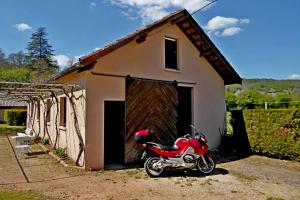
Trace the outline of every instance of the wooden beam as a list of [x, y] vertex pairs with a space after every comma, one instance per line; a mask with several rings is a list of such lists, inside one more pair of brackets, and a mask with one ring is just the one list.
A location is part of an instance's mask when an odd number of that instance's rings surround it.
[[195, 34], [191, 36], [193, 39], [197, 40], [201, 40], [201, 36], [199, 34]]
[[137, 43], [139, 44], [145, 41], [146, 41], [147, 35], [148, 34], [139, 34], [138, 38], [136, 40]]
[[187, 21], [182, 23], [181, 24], [180, 26], [184, 28], [188, 28], [192, 25]]
[[219, 60], [218, 59], [216, 55], [215, 55], [209, 55], [209, 59], [213, 61]]
[[196, 32], [197, 31], [193, 28], [188, 28], [190, 29], [183, 30], [188, 34], [192, 34]]
[[195, 42], [197, 46], [201, 46], [206, 43], [201, 39], [200, 39]]
[[205, 51], [209, 50], [210, 48], [210, 46], [209, 45], [205, 43], [206, 44], [202, 45], [202, 50]]
[[213, 52], [212, 51], [210, 48], [209, 50], [201, 52], [200, 53], [200, 57], [204, 57], [209, 55]]

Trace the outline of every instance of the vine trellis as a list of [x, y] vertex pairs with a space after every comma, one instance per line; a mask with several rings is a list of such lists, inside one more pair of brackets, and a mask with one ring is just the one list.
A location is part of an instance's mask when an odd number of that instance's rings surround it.
[[[79, 85], [71, 84], [54, 84], [34, 83], [12, 82], [0, 82], [0, 100], [7, 101], [22, 101], [28, 103], [28, 115], [27, 126], [34, 129], [35, 119], [37, 117], [38, 123], [38, 129], [36, 132], [38, 136], [40, 136], [41, 130], [41, 103], [43, 106], [43, 122], [44, 131], [43, 138], [47, 135], [51, 144], [52, 144], [55, 149], [58, 145], [59, 129], [58, 117], [59, 113], [59, 103], [58, 96], [65, 95], [69, 102], [73, 115], [73, 119], [75, 131], [79, 142], [79, 151], [76, 160], [76, 165], [81, 166], [79, 162], [85, 147], [82, 135], [79, 126], [78, 113], [76, 110], [76, 100], [78, 100], [75, 95], [74, 92], [78, 91], [82, 89]], [[48, 123], [47, 119], [50, 113], [50, 108], [56, 104], [55, 121], [55, 134], [54, 141], [51, 139], [48, 128]], [[46, 99], [49, 102], [45, 102]], [[37, 116], [37, 111], [39, 113]]]

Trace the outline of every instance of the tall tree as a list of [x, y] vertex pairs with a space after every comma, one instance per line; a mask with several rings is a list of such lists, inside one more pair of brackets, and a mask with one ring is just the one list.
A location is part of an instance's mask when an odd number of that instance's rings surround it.
[[[32, 65], [33, 69], [35, 68], [33, 64], [37, 61], [44, 61], [49, 67], [53, 68], [58, 69], [58, 67], [53, 59], [53, 54], [54, 50], [53, 50], [51, 45], [48, 42], [46, 28], [44, 27], [39, 27], [36, 32], [33, 33], [30, 39], [32, 40], [28, 43], [27, 50], [26, 59], [27, 63]], [[40, 68], [35, 70], [40, 71]]]
[[5, 54], [0, 47], [0, 68], [4, 68], [9, 67], [9, 64], [7, 63]]
[[0, 60], [3, 60], [5, 58], [5, 54], [0, 47]]
[[18, 67], [24, 64], [25, 59], [25, 55], [22, 51], [18, 51], [20, 52], [8, 54], [10, 55], [7, 57], [7, 62], [11, 63], [9, 64], [16, 66], [14, 67]]

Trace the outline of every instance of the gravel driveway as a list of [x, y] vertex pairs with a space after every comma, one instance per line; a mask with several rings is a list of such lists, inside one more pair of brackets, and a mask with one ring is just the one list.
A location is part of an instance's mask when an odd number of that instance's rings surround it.
[[259, 156], [253, 156], [243, 159], [226, 163], [218, 164], [214, 174], [207, 176], [200, 176], [196, 171], [182, 172], [170, 172], [161, 178], [149, 178], [142, 169], [113, 170], [102, 172], [86, 172], [81, 170], [70, 168], [65, 168], [48, 154], [39, 155], [33, 158], [25, 159], [22, 153], [18, 152], [20, 166], [19, 166], [7, 137], [0, 136], [0, 190], [9, 190], [28, 191], [43, 195], [48, 198], [55, 199], [129, 199], [133, 200], [142, 199], [180, 199], [184, 198], [191, 199], [261, 199], [265, 200], [278, 199], [289, 199], [300, 200], [300, 162], [278, 160]]

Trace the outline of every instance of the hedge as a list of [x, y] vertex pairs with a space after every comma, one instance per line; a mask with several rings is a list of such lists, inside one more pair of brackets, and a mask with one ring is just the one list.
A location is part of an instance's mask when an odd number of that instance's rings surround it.
[[4, 110], [4, 121], [11, 126], [21, 126], [26, 124], [27, 111], [25, 110], [15, 110], [9, 109], [11, 110]]
[[253, 152], [273, 157], [284, 159], [288, 159], [300, 161], [300, 110], [282, 109], [270, 110], [254, 109], [249, 110], [243, 110], [243, 116], [246, 130], [251, 148]]
[[17, 132], [24, 132], [26, 128], [26, 126], [10, 126], [6, 124], [0, 124], [0, 135], [3, 134], [8, 133], [8, 134], [12, 133], [10, 134], [15, 134]]

